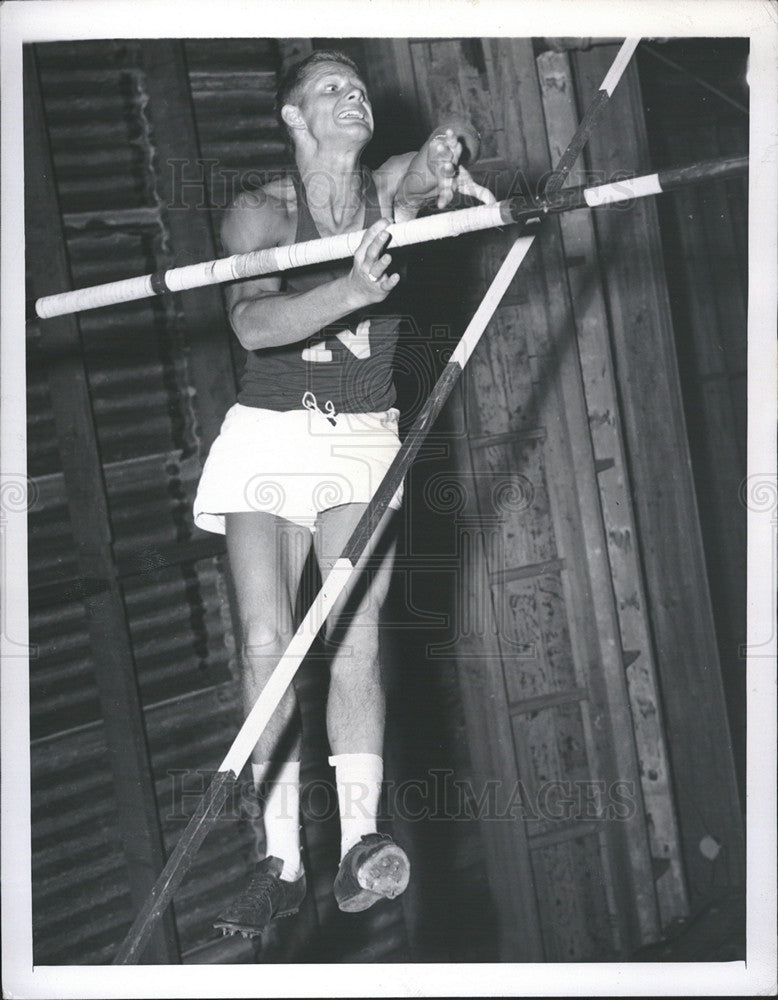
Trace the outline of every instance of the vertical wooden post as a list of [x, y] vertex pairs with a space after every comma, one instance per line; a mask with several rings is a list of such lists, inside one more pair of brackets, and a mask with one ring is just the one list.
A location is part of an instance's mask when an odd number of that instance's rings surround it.
[[[660, 927], [639, 777], [639, 771], [622, 658], [621, 644], [591, 441], [588, 434], [582, 378], [575, 345], [575, 324], [557, 221], [551, 220], [538, 245], [542, 270], [530, 307], [534, 310], [533, 338], [542, 374], [539, 409], [546, 430], [553, 517], [558, 546], [569, 570], [563, 577], [575, 658], [589, 691], [591, 769], [611, 787], [621, 780], [633, 784], [637, 809], [627, 821], [605, 827], [603, 834], [610, 863], [610, 888], [620, 924], [620, 948], [627, 953], [638, 944], [657, 939]], [[519, 95], [523, 116], [522, 147], [506, 122], [504, 142], [510, 159], [523, 154], [528, 157], [529, 179], [536, 180], [548, 170], [549, 162], [540, 87], [530, 44], [506, 41], [500, 65], [504, 75], [496, 92], [508, 92], [510, 78], [514, 81], [513, 93]], [[619, 47], [615, 47], [597, 85], [598, 89]], [[605, 719], [610, 733], [602, 732]]]
[[[559, 221], [577, 330], [577, 343], [602, 509], [626, 675], [646, 809], [651, 817], [649, 836], [663, 926], [688, 913], [675, 814], [673, 806], [653, 645], [651, 639], [627, 471], [604, 293], [599, 281], [599, 261], [591, 212], [571, 212], [561, 216]], [[557, 161], [579, 119], [568, 54], [545, 51], [537, 60], [552, 162]], [[585, 184], [584, 163], [578, 162], [569, 176], [570, 184]]]
[[[50, 359], [49, 389], [56, 426], [72, 532], [78, 554], [80, 572], [90, 594], [84, 601], [115, 789], [118, 823], [126, 857], [133, 905], [140, 907], [154, 884], [155, 877], [165, 861], [143, 715], [126, 615], [113, 557], [107, 497], [96, 437], [78, 322], [72, 314], [46, 322], [44, 354]], [[34, 51], [28, 47], [24, 60], [26, 201], [27, 250], [35, 297], [69, 287], [70, 276]], [[170, 911], [152, 939], [148, 960], [162, 965], [180, 962], [175, 920]]]
[[[457, 471], [467, 483], [462, 559], [466, 611], [484, 620], [460, 623], [457, 656], [475, 771], [487, 784], [497, 778], [495, 808], [505, 807], [506, 792], [521, 782], [523, 802], [539, 806], [538, 815], [516, 815], [514, 824], [482, 823], [482, 832], [493, 897], [500, 914], [501, 954], [506, 960], [548, 960], [622, 953], [659, 935], [659, 919], [611, 578], [580, 373], [574, 348], [574, 324], [556, 225], [541, 234], [536, 253], [497, 310], [492, 328], [469, 365], [470, 394], [466, 436], [455, 440]], [[491, 172], [502, 181], [523, 174], [527, 186], [539, 183], [550, 168], [532, 44], [491, 39], [470, 48], [457, 39], [410, 43], [414, 77], [431, 128], [437, 115], [453, 110], [470, 115], [481, 130]], [[549, 782], [569, 780], [570, 787], [625, 785], [635, 793], [631, 814], [598, 826], [586, 822], [583, 808], [564, 821], [539, 808]], [[532, 497], [514, 510], [497, 509], [493, 488], [520, 476]], [[485, 278], [504, 235], [489, 234], [477, 255]]]
[[[739, 486], [746, 476], [747, 288], [736, 264], [747, 260], [747, 237], [737, 235], [738, 214], [747, 210], [747, 181], [710, 183], [701, 188], [681, 188], [660, 205], [662, 227], [668, 222], [676, 234], [677, 255], [668, 259], [668, 281], [674, 316], [682, 318], [684, 344], [679, 343], [679, 360], [687, 413], [698, 411], [690, 429], [690, 449], [693, 462], [722, 670], [725, 700], [733, 739], [741, 806], [745, 810], [746, 730], [746, 669], [740, 650], [746, 639], [746, 598], [747, 510], [739, 497]], [[668, 140], [678, 163], [720, 156], [723, 145], [714, 126], [701, 123], [689, 134], [678, 127]]]
[[[650, 615], [657, 652], [684, 861], [692, 906], [708, 896], [714, 884], [718, 892], [744, 882], [744, 841], [700, 529], [655, 206], [651, 199], [642, 199], [627, 212], [607, 211], [595, 215], [596, 230], [606, 254], [605, 287], [612, 324], [613, 347], [622, 390], [623, 412], [636, 517], [645, 569]], [[602, 122], [590, 145], [590, 163], [609, 174], [619, 170], [642, 172], [649, 168], [642, 104], [636, 70], [631, 66], [614, 98], [615, 116]], [[581, 102], [587, 102], [615, 49], [611, 45], [573, 56]]]
[[[219, 255], [211, 224], [206, 187], [183, 46], [180, 40], [146, 40], [141, 46], [156, 155], [156, 182], [175, 257], [181, 264], [212, 259]], [[192, 289], [181, 297], [189, 347], [188, 368], [199, 421], [201, 453], [204, 459], [219, 430], [224, 415], [235, 399], [236, 384], [230, 348], [230, 332], [220, 288]], [[176, 185], [183, 179], [192, 178], [194, 183], [176, 191]]]

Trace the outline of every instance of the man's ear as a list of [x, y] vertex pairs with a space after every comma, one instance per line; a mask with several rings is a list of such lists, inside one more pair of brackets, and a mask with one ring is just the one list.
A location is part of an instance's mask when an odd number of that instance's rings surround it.
[[290, 104], [285, 104], [281, 110], [281, 116], [285, 124], [291, 129], [305, 129], [306, 126], [298, 107]]

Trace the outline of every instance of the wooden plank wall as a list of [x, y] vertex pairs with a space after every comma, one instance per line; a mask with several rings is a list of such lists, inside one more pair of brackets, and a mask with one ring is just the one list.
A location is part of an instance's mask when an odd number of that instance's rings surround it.
[[[595, 215], [596, 232], [603, 250], [605, 287], [612, 324], [613, 347], [621, 392], [633, 498], [664, 703], [668, 743], [688, 886], [693, 905], [709, 896], [712, 885], [721, 890], [744, 884], [743, 832], [695, 492], [671, 316], [667, 297], [656, 204], [644, 198], [628, 212], [608, 212]], [[589, 143], [587, 162], [590, 169], [644, 171], [650, 170], [639, 81], [633, 65], [614, 96], [613, 114], [604, 119]], [[573, 56], [580, 105], [589, 101], [606, 71], [613, 51], [606, 46]]]
[[[80, 334], [62, 350], [47, 323], [28, 327], [28, 470], [40, 490], [29, 520], [30, 632], [41, 653], [31, 664], [34, 956], [37, 964], [108, 962], [159, 864], [145, 864], [142, 879], [127, 862], [121, 841], [133, 824], [122, 821], [114, 803], [117, 796], [152, 795], [166, 851], [181, 830], [181, 787], [202, 780], [193, 770], [216, 766], [237, 726], [237, 686], [232, 682], [223, 573], [214, 556], [224, 543], [194, 538], [187, 520], [200, 461], [182, 318], [176, 302], [158, 300], [71, 318]], [[48, 44], [37, 49], [47, 130], [30, 130], [31, 142], [50, 141], [54, 169], [43, 169], [34, 151], [28, 162], [28, 177], [45, 179], [46, 199], [58, 196], [59, 208], [48, 221], [62, 229], [68, 274], [60, 281], [88, 284], [163, 267], [174, 253], [156, 182], [148, 92], [137, 43]], [[119, 693], [106, 707], [98, 691], [119, 680], [115, 653], [104, 649], [110, 635], [105, 626], [90, 634], [84, 608], [93, 597], [89, 577], [78, 564], [76, 538], [99, 527], [104, 570], [122, 629], [129, 633], [130, 658], [138, 690], [151, 774], [130, 782], [106, 773], [106, 760], [127, 755], [128, 739], [105, 729], [104, 718], [113, 711], [132, 723], [132, 702]], [[175, 928], [187, 961], [214, 937], [209, 918], [235, 886], [246, 832], [224, 823], [204, 847], [201, 862], [221, 873], [217, 884], [190, 882], [183, 890]], [[70, 400], [77, 386], [82, 394], [75, 435], [63, 433], [53, 420], [57, 390]], [[81, 498], [104, 485], [105, 509], [94, 517]], [[46, 272], [37, 256], [28, 260], [31, 290]], [[224, 316], [209, 333], [213, 346], [227, 333]], [[73, 439], [82, 453], [76, 468], [69, 464]], [[96, 436], [97, 448], [88, 465], [82, 452]]]
[[[149, 749], [123, 596], [115, 573], [107, 498], [78, 326], [75, 316], [64, 316], [48, 324], [49, 384], [53, 415], [60, 443], [60, 454], [81, 582], [87, 594], [85, 608], [91, 644], [100, 667], [96, 673], [120, 831], [129, 875], [130, 893], [134, 907], [140, 907], [153, 885], [155, 871], [161, 870], [165, 858], [153, 784]], [[54, 176], [34, 51], [29, 46], [25, 52], [26, 141], [28, 246], [33, 277], [34, 298], [68, 287], [70, 276], [57, 193], [47, 178]], [[170, 964], [181, 961], [173, 911], [169, 911], [156, 929], [148, 949], [147, 961]]]
[[[576, 336], [607, 544], [643, 792], [649, 822], [649, 835], [663, 926], [687, 914], [688, 907], [664, 733], [660, 691], [636, 531], [614, 361], [610, 346], [610, 332], [604, 292], [599, 277], [599, 260], [592, 212], [581, 211], [563, 214], [559, 220], [576, 323]], [[572, 70], [568, 54], [546, 51], [537, 60], [552, 162], [557, 162], [582, 113], [576, 103]], [[571, 172], [567, 185], [598, 183], [594, 175], [587, 178], [584, 163], [580, 160]]]
[[[536, 802], [553, 781], [569, 781], [578, 789], [593, 781], [633, 780], [637, 805], [627, 823], [586, 823], [578, 813], [565, 823], [545, 815], [502, 825], [484, 820], [482, 829], [494, 899], [499, 909], [502, 958], [560, 960], [619, 954], [658, 934], [660, 924], [615, 610], [581, 378], [574, 349], [574, 323], [564, 279], [564, 261], [555, 229], [540, 240], [537, 254], [512, 285], [465, 375], [462, 411], [452, 408], [449, 476], [464, 494], [456, 525], [461, 536], [460, 564], [471, 628], [458, 636], [458, 659], [475, 773], [484, 789], [496, 777], [497, 806], [506, 809], [519, 781], [527, 803]], [[395, 58], [396, 89], [407, 96], [415, 91], [428, 129], [446, 111], [467, 111], [483, 135], [485, 158], [478, 173], [502, 194], [514, 183], [534, 184], [550, 167], [532, 45], [526, 41], [419, 41]], [[428, 252], [425, 273], [429, 315], [437, 322], [463, 323], [461, 286], [470, 284], [473, 299], [483, 290], [507, 246], [508, 235], [492, 234]], [[455, 286], [456, 308], [446, 309]]]
[[[625, 211], [549, 224], [535, 254], [509, 291], [467, 373], [461, 413], [448, 413], [449, 424], [467, 435], [452, 443], [453, 475], [467, 497], [459, 513], [467, 603], [479, 627], [460, 638], [460, 668], [474, 767], [485, 786], [495, 774], [539, 788], [538, 775], [631, 775], [638, 779], [638, 822], [611, 840], [601, 834], [599, 858], [573, 853], [561, 829], [482, 827], [495, 899], [500, 913], [502, 954], [522, 957], [600, 955], [645, 941], [698, 905], [702, 895], [739, 884], [742, 877], [742, 828], [735, 801], [730, 742], [712, 746], [726, 721], [654, 204], [645, 201]], [[612, 45], [572, 57], [540, 59], [553, 78], [545, 89], [546, 129], [530, 43], [469, 39], [397, 42], [375, 54], [380, 73], [409, 106], [422, 106], [421, 133], [448, 111], [466, 111], [484, 136], [478, 175], [500, 195], [535, 187], [570, 133], [616, 54]], [[648, 171], [642, 105], [633, 65], [591, 144], [588, 176], [613, 178], [618, 170]], [[461, 242], [424, 272], [437, 320], [454, 286], [459, 307], [467, 270], [476, 270], [484, 286], [505, 249], [493, 234]], [[621, 935], [597, 937], [598, 909], [580, 881], [566, 905], [554, 911], [555, 886], [598, 867], [607, 890], [600, 911], [621, 927]], [[515, 484], [525, 475], [533, 499], [523, 511], [498, 511], [488, 490], [509, 470]], [[578, 745], [580, 757], [555, 756], [551, 747]], [[564, 101], [554, 90], [563, 74]], [[521, 943], [510, 929], [520, 926], [525, 936]], [[554, 856], [542, 847], [550, 835]]]
[[[742, 650], [746, 640], [746, 510], [740, 499], [740, 485], [746, 477], [746, 401], [748, 252], [748, 181], [744, 177], [680, 190], [658, 203], [687, 426], [731, 733], [737, 768], [741, 805], [745, 809], [745, 667]], [[748, 40], [707, 41], [697, 39], [662, 46], [681, 66], [678, 70], [658, 60], [651, 50], [645, 50], [639, 63], [642, 78], [655, 94], [646, 119], [651, 159], [658, 167], [748, 153], [747, 89], [743, 83]], [[741, 109], [712, 94], [683, 72], [684, 65], [726, 93], [735, 94]]]

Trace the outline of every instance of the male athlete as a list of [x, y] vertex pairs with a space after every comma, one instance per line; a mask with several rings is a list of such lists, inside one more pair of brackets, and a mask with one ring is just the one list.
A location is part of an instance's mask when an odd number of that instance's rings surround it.
[[[241, 630], [241, 666], [246, 713], [252, 707], [294, 633], [293, 612], [302, 569], [312, 542], [325, 579], [399, 447], [392, 365], [399, 323], [384, 303], [401, 278], [389, 269], [387, 225], [413, 217], [423, 201], [436, 196], [439, 209], [473, 181], [458, 166], [464, 143], [472, 160], [478, 155], [478, 135], [468, 122], [447, 118], [418, 152], [393, 157], [372, 173], [360, 165], [360, 155], [373, 135], [373, 113], [358, 67], [342, 53], [319, 50], [292, 69], [280, 84], [276, 107], [294, 154], [296, 173], [239, 196], [227, 213], [222, 232], [225, 250], [230, 254], [367, 229], [352, 262], [314, 266], [232, 285], [228, 300], [231, 325], [248, 355], [237, 404], [229, 411], [204, 469], [195, 504], [195, 523], [209, 530], [224, 531], [237, 598]], [[379, 667], [378, 618], [392, 571], [391, 513], [387, 512], [370, 566], [350, 592], [342, 595], [326, 626], [331, 657], [327, 725], [341, 818], [341, 859], [333, 890], [341, 911], [359, 911], [402, 892], [409, 882], [409, 861], [404, 851], [375, 827], [382, 779], [385, 702]], [[251, 755], [254, 784], [264, 800], [265, 853], [243, 891], [214, 924], [226, 933], [260, 934], [272, 918], [297, 912], [307, 890], [299, 839], [299, 723], [294, 692], [289, 689]], [[389, 507], [400, 507], [402, 487]]]

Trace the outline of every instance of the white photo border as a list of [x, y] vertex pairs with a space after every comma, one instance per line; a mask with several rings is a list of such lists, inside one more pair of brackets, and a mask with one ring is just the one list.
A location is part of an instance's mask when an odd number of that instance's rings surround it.
[[178, 4], [164, 0], [10, 0], [0, 10], [0, 69], [2, 88], [2, 252], [0, 371], [0, 488], [5, 499], [26, 482], [25, 321], [22, 44], [75, 39], [182, 37], [308, 37], [310, 24], [327, 25], [327, 37], [489, 37], [493, 36], [646, 37], [749, 37], [751, 101], [749, 215], [748, 482], [763, 482], [773, 499], [771, 509], [748, 508], [748, 754], [747, 961], [735, 963], [394, 965], [330, 965], [286, 966], [112, 966], [32, 967], [28, 663], [18, 652], [27, 635], [27, 575], [10, 569], [27, 565], [26, 505], [3, 500], [2, 571], [2, 914], [3, 989], [8, 997], [102, 997], [471, 996], [752, 995], [776, 990], [776, 818], [775, 552], [778, 517], [776, 506], [776, 353], [778, 194], [778, 6], [737, 0], [397, 0], [223, 0], [218, 4], [193, 0]]

